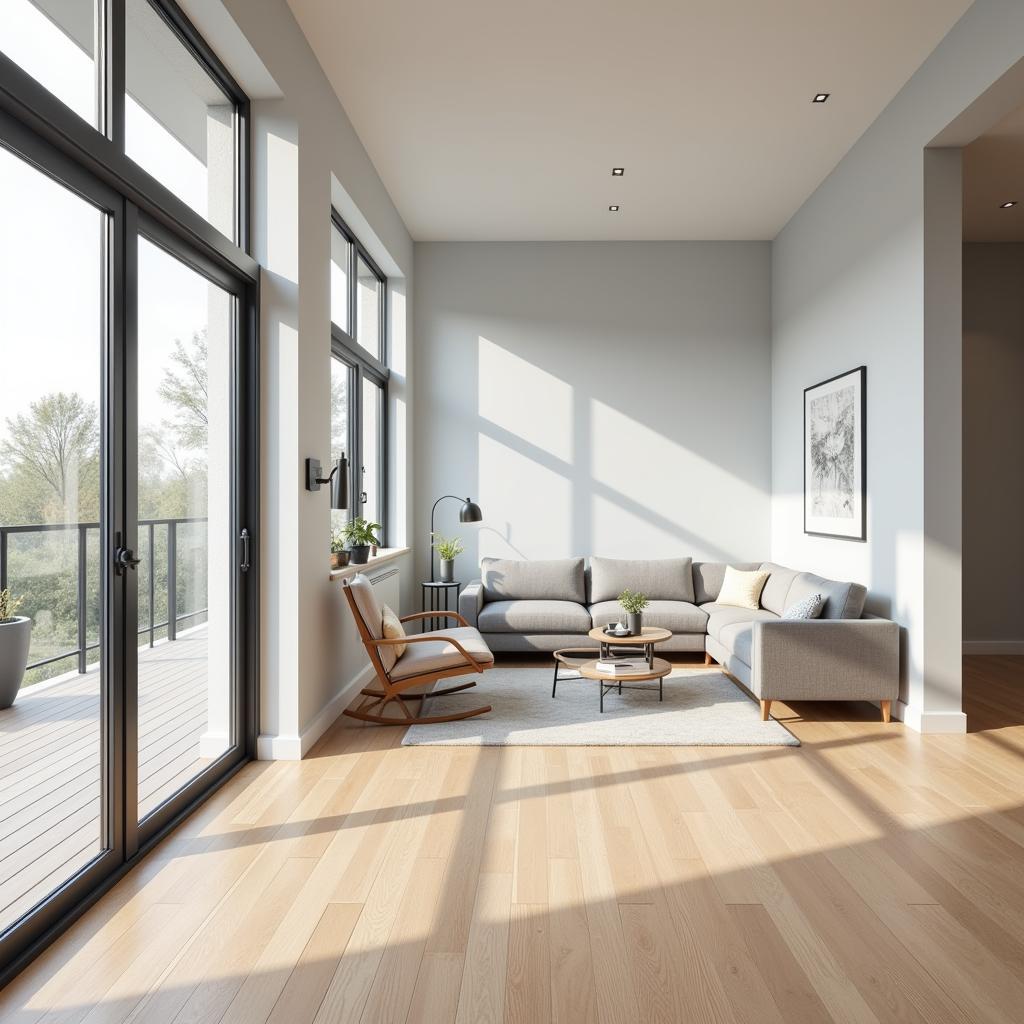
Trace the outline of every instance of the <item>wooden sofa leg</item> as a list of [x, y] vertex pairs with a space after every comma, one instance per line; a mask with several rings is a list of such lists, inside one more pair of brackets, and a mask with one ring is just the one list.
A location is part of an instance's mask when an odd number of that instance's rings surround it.
[[769, 721], [770, 717], [770, 712], [772, 701], [771, 699], [760, 699], [761, 717], [761, 721]]
[[886, 699], [880, 701], [881, 712], [882, 716], [882, 722], [888, 724], [891, 720], [891, 700]]
[[704, 666], [711, 666], [714, 662], [709, 652], [705, 652], [705, 657]]

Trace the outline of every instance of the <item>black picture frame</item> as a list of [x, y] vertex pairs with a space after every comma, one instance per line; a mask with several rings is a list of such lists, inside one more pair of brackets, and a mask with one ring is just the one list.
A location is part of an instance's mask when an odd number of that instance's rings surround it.
[[[866, 453], [867, 431], [867, 367], [863, 365], [804, 388], [803, 475], [804, 534], [864, 542], [867, 538], [867, 464]], [[822, 454], [822, 445], [815, 450], [812, 444], [813, 419], [826, 416], [834, 423], [830, 435], [832, 442]], [[824, 474], [823, 459], [828, 459], [829, 449], [835, 453], [831, 458], [833, 479], [832, 492], [825, 492], [814, 482]]]

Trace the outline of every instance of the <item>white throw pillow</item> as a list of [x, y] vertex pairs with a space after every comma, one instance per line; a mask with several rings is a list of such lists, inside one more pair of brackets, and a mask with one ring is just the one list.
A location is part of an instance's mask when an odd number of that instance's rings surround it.
[[[382, 607], [382, 635], [384, 639], [399, 639], [405, 637], [406, 633], [398, 615], [385, 603]], [[396, 662], [405, 652], [408, 645], [404, 644], [388, 645], [379, 648], [381, 659], [386, 671], [390, 673]]]
[[760, 570], [750, 571], [741, 571], [727, 565], [721, 590], [715, 602], [717, 604], [757, 610], [759, 606], [761, 592], [770, 576], [769, 572]]
[[781, 618], [785, 620], [806, 620], [819, 618], [824, 605], [822, 595], [814, 593], [796, 602], [785, 610]]

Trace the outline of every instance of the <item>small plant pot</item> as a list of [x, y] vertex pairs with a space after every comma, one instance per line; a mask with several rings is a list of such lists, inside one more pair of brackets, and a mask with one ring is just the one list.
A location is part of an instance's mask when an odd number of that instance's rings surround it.
[[361, 565], [365, 564], [369, 561], [370, 553], [370, 545], [364, 545], [354, 546], [349, 549], [350, 563], [354, 565]]
[[17, 696], [24, 678], [29, 655], [32, 621], [28, 617], [18, 616], [7, 622], [0, 623], [0, 709], [12, 706]]
[[349, 563], [350, 555], [349, 551], [343, 549], [343, 551], [331, 553], [331, 565], [332, 569], [338, 569], [346, 567]]
[[454, 581], [454, 559], [440, 559], [440, 582], [446, 583], [450, 583]]
[[642, 632], [642, 613], [627, 613], [627, 625], [631, 636], [639, 636]]

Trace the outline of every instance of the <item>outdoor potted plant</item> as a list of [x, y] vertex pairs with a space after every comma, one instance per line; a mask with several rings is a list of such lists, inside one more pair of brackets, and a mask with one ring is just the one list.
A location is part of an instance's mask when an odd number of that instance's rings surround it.
[[440, 564], [440, 581], [444, 583], [451, 583], [454, 579], [454, 559], [465, 550], [461, 539], [455, 538], [448, 539], [436, 532], [433, 536], [433, 546], [438, 553]]
[[0, 590], [0, 709], [9, 707], [14, 703], [22, 683], [28, 662], [32, 622], [30, 618], [15, 614], [23, 599], [13, 597], [8, 589]]
[[648, 603], [648, 599], [644, 594], [631, 591], [627, 588], [623, 590], [618, 599], [621, 606], [626, 614], [629, 633], [633, 636], [639, 636], [642, 632], [642, 614]]
[[356, 517], [345, 524], [342, 528], [342, 534], [350, 555], [351, 564], [361, 565], [367, 563], [370, 556], [371, 546], [379, 545], [380, 541], [375, 533], [381, 529], [381, 524], [367, 522], [363, 517]]
[[331, 569], [338, 569], [343, 568], [349, 564], [349, 552], [345, 546], [345, 536], [341, 530], [336, 529], [331, 532]]

